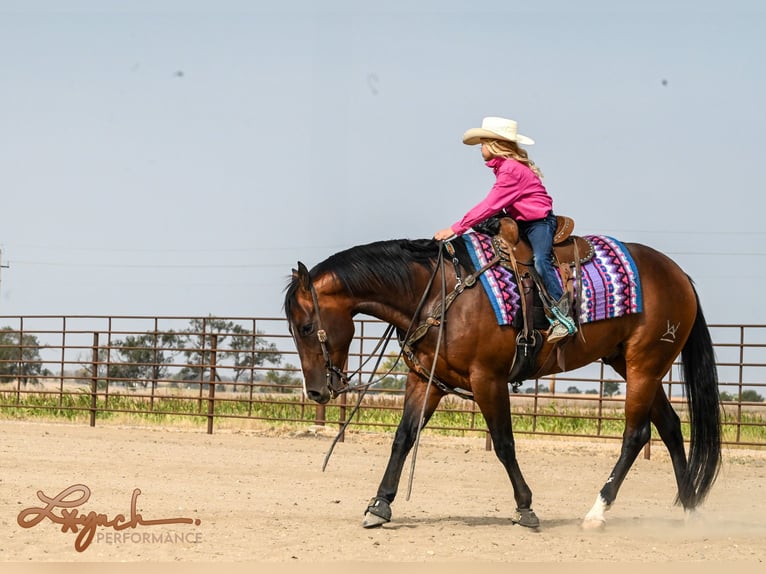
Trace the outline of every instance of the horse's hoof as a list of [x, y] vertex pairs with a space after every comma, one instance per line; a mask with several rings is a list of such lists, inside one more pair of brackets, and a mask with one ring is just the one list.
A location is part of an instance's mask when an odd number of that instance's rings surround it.
[[364, 519], [362, 525], [365, 528], [373, 528], [378, 527], [390, 521], [390, 520], [377, 516], [368, 512], [365, 514]]
[[540, 521], [532, 509], [516, 509], [516, 511], [512, 517], [512, 522], [528, 528], [538, 528], [540, 524]]
[[592, 531], [604, 529], [605, 527], [605, 520], [602, 518], [586, 518], [582, 521], [582, 527], [584, 530], [588, 530]]
[[379, 497], [374, 497], [370, 502], [365, 512], [363, 523], [363, 528], [372, 528], [380, 526], [390, 521], [391, 515], [391, 510], [390, 505], [387, 500]]

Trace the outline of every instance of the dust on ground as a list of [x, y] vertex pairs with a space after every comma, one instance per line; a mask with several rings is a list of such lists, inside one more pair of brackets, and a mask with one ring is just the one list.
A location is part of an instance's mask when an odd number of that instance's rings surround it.
[[[229, 428], [208, 436], [198, 428], [114, 426], [2, 420], [0, 428], [0, 561], [257, 561], [279, 563], [354, 562], [663, 562], [674, 561], [759, 563], [766, 559], [766, 451], [725, 449], [723, 470], [704, 507], [690, 519], [674, 504], [675, 487], [670, 460], [662, 447], [654, 447], [651, 460], [637, 459], [602, 531], [583, 531], [579, 525], [616, 461], [620, 443], [524, 438], [516, 440], [520, 466], [534, 494], [533, 508], [543, 524], [537, 532], [510, 523], [515, 505], [510, 482], [494, 453], [484, 449], [484, 439], [423, 435], [418, 454], [411, 499], [406, 501], [409, 458], [393, 510], [393, 522], [375, 530], [361, 528], [363, 510], [375, 493], [389, 455], [392, 435], [349, 432], [345, 442], [338, 444], [325, 472], [320, 470], [332, 438], [331, 431], [314, 428], [279, 432], [268, 429]], [[94, 519], [130, 527], [93, 526], [93, 541], [80, 553], [74, 548], [78, 533], [47, 518], [28, 528], [21, 528], [17, 517], [26, 509], [44, 506], [37, 493], [53, 497], [72, 485], [85, 485], [91, 496], [76, 508], [81, 517], [93, 511]], [[131, 519], [131, 501], [133, 496], [141, 520]], [[188, 521], [149, 525], [152, 520], [184, 519]], [[82, 491], [73, 491], [68, 501], [82, 496]], [[74, 512], [72, 508], [56, 510], [57, 515]]]

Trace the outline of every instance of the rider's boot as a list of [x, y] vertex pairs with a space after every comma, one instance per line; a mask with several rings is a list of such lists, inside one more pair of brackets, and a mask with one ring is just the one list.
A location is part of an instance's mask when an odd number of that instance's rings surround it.
[[552, 317], [548, 317], [551, 325], [547, 339], [548, 342], [556, 342], [564, 338], [577, 332], [577, 327], [575, 322], [571, 315], [571, 307], [570, 300], [567, 294], [564, 294], [561, 299], [551, 306], [550, 310]]

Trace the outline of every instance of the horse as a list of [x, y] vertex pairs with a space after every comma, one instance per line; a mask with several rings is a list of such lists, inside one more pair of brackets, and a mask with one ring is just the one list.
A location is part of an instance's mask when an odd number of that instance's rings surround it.
[[[518, 344], [519, 325], [499, 325], [493, 314], [489, 298], [479, 289], [466, 287], [467, 275], [478, 271], [468, 263], [445, 264], [444, 243], [430, 239], [396, 239], [355, 246], [330, 256], [310, 270], [300, 261], [285, 289], [284, 311], [300, 360], [306, 397], [322, 405], [348, 389], [349, 379], [341, 367], [346, 364], [357, 314], [373, 316], [393, 326], [408, 352], [403, 356], [410, 369], [406, 379], [403, 413], [394, 437], [388, 462], [376, 494], [367, 505], [362, 526], [372, 528], [390, 522], [405, 460], [443, 396], [451, 392], [471, 396], [483, 413], [497, 457], [510, 477], [516, 507], [510, 521], [535, 530], [541, 525], [532, 507], [532, 494], [517, 461], [511, 414], [508, 376]], [[704, 501], [716, 479], [721, 463], [721, 427], [718, 383], [713, 344], [694, 284], [678, 264], [661, 252], [639, 243], [624, 243], [640, 276], [643, 304], [641, 312], [580, 325], [580, 332], [562, 344], [544, 342], [534, 364], [534, 378], [581, 367], [602, 359], [626, 381], [625, 422], [620, 452], [614, 467], [582, 521], [582, 528], [604, 528], [606, 510], [610, 509], [629, 470], [650, 436], [653, 423], [669, 453], [677, 487], [676, 502], [689, 514]], [[680, 421], [661, 384], [679, 354], [690, 423], [689, 455], [687, 459]], [[409, 344], [414, 324], [418, 341]], [[453, 294], [446, 310], [445, 293]], [[550, 360], [555, 348], [559, 360]]]

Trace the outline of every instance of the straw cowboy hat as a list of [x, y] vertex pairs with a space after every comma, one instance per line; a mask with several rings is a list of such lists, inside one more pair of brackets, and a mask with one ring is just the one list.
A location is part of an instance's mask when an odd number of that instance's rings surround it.
[[484, 117], [481, 128], [472, 128], [466, 131], [463, 136], [463, 143], [467, 145], [475, 145], [481, 143], [481, 139], [496, 139], [516, 142], [520, 144], [529, 145], [534, 144], [534, 140], [526, 136], [517, 133], [517, 123], [513, 120], [497, 117]]

